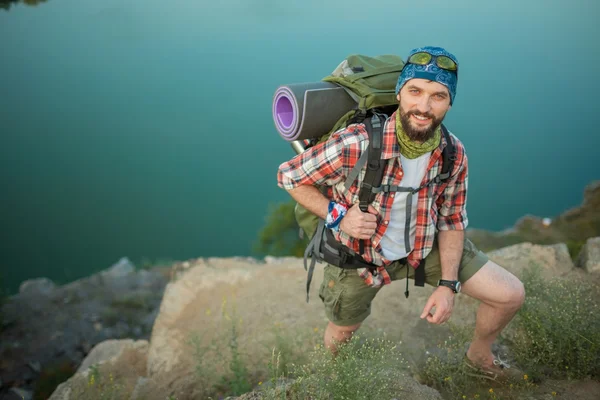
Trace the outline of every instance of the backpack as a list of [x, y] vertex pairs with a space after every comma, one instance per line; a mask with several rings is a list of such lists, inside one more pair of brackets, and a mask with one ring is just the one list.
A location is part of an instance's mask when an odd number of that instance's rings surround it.
[[[404, 62], [399, 56], [391, 55], [381, 55], [373, 57], [357, 54], [353, 54], [344, 59], [331, 74], [322, 79], [322, 81], [333, 83], [342, 87], [356, 103], [356, 108], [350, 110], [340, 118], [332, 128], [321, 137], [305, 141], [303, 146], [305, 149], [327, 140], [331, 134], [338, 130], [354, 123], [370, 122], [370, 118], [373, 114], [390, 115], [396, 110], [398, 105], [395, 90], [398, 78], [404, 66]], [[295, 209], [296, 220], [300, 228], [300, 237], [312, 238], [317, 227], [319, 218], [297, 203]], [[372, 126], [365, 124], [368, 132]]]
[[[385, 55], [373, 57], [361, 55], [351, 55], [341, 62], [335, 70], [322, 80], [342, 86], [356, 102], [356, 108], [350, 110], [338, 120], [331, 130], [319, 138], [305, 141], [303, 148], [307, 148], [327, 140], [336, 131], [355, 123], [364, 123], [369, 139], [368, 146], [349, 174], [345, 183], [347, 191], [360, 174], [362, 169], [366, 168], [366, 172], [359, 190], [359, 208], [365, 213], [378, 192], [401, 191], [415, 193], [424, 187], [415, 188], [381, 187], [385, 165], [381, 157], [384, 125], [387, 119], [398, 107], [395, 88], [404, 63], [400, 57], [392, 55]], [[315, 263], [324, 261], [342, 268], [367, 268], [374, 271], [374, 265], [365, 263], [360, 256], [363, 252], [363, 242], [360, 240], [360, 254], [356, 254], [350, 249], [335, 240], [330, 230], [326, 229], [323, 220], [297, 203], [294, 210], [296, 220], [300, 228], [300, 238], [307, 236], [310, 240], [304, 254], [304, 267], [308, 272], [307, 287], [307, 301]], [[446, 181], [450, 178], [456, 156], [456, 149], [445, 126], [442, 123], [441, 128], [447, 144], [442, 153], [442, 172], [425, 186]], [[415, 271], [415, 285], [424, 286], [424, 264]], [[311, 258], [310, 267], [307, 259]], [[325, 193], [325, 187], [320, 190]]]

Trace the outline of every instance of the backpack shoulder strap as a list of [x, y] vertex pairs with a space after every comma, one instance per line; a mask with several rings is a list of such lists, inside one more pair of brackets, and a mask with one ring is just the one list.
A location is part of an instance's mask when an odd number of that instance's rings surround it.
[[[383, 139], [383, 130], [386, 119], [386, 115], [375, 113], [371, 118], [366, 119], [364, 123], [369, 137], [369, 145], [365, 152], [368, 154], [366, 162], [367, 166], [365, 176], [359, 190], [359, 207], [362, 212], [368, 212], [368, 205], [374, 200], [375, 194], [372, 189], [380, 186], [382, 181], [385, 164], [381, 158]], [[364, 252], [364, 243], [361, 239], [359, 242], [359, 252], [362, 256]]]
[[383, 142], [383, 130], [386, 118], [385, 115], [375, 113], [371, 118], [366, 119], [364, 123], [369, 137], [369, 144], [366, 152], [368, 153], [366, 163], [367, 167], [364, 179], [359, 190], [359, 206], [362, 212], [367, 212], [369, 204], [374, 200], [375, 194], [372, 189], [380, 186], [383, 176], [385, 164], [381, 159], [382, 146]]
[[442, 152], [442, 162], [443, 160], [442, 170], [439, 176], [440, 180], [443, 182], [449, 179], [451, 175], [455, 162], [457, 158], [456, 153], [456, 147], [454, 144], [446, 127], [442, 123], [441, 128], [447, 144], [444, 148]]

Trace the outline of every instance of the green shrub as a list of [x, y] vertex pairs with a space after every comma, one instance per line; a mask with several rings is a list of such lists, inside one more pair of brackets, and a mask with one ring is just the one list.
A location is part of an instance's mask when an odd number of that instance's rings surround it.
[[574, 379], [589, 376], [600, 379], [600, 289], [592, 283], [560, 279], [544, 280], [536, 269], [524, 273], [523, 280], [526, 290], [526, 300], [515, 321], [516, 327], [512, 347], [520, 363], [526, 365], [537, 373], [555, 377], [568, 376]]
[[299, 257], [303, 256], [305, 248], [308, 243], [306, 238], [300, 240], [299, 233], [299, 227], [295, 219], [294, 208], [296, 203], [293, 199], [285, 203], [280, 203], [275, 205], [271, 204], [268, 211], [264, 227], [260, 231], [256, 242], [253, 247], [254, 252], [276, 256], [294, 256]]
[[460, 327], [448, 322], [451, 334], [443, 343], [439, 343], [436, 349], [429, 352], [424, 365], [419, 368], [420, 380], [429, 386], [438, 390], [445, 399], [494, 399], [517, 400], [525, 398], [534, 390], [536, 386], [528, 375], [524, 374], [522, 379], [508, 384], [500, 384], [478, 376], [473, 376], [473, 370], [464, 363], [464, 356], [472, 336], [473, 326]]
[[[287, 390], [283, 391], [279, 388], [266, 390], [264, 394], [266, 398], [308, 399], [389, 399], [395, 397], [401, 390], [398, 377], [406, 373], [407, 364], [394, 343], [381, 339], [370, 339], [362, 340], [356, 335], [349, 343], [339, 346], [338, 356], [334, 358], [329, 351], [322, 346], [318, 346], [309, 354], [310, 363], [300, 366], [292, 365], [289, 375], [295, 379]], [[277, 359], [274, 352], [274, 360], [271, 364], [271, 369], [276, 372], [272, 379], [276, 381], [283, 377], [277, 373]]]
[[570, 255], [573, 260], [576, 260], [581, 250], [582, 249], [586, 242], [585, 240], [579, 240], [581, 241], [573, 240], [568, 240], [566, 243]]
[[[223, 324], [213, 328], [218, 330], [223, 329], [223, 335], [217, 340], [210, 341], [205, 338], [205, 332], [195, 332], [187, 342], [192, 348], [196, 364], [196, 374], [202, 387], [204, 387], [204, 396], [210, 397], [214, 395], [218, 397], [226, 394], [236, 396], [246, 393], [252, 389], [250, 372], [247, 365], [247, 359], [239, 344], [241, 319], [237, 314], [235, 305], [228, 311], [226, 298], [224, 299], [221, 311]], [[219, 360], [218, 366], [214, 360]]]

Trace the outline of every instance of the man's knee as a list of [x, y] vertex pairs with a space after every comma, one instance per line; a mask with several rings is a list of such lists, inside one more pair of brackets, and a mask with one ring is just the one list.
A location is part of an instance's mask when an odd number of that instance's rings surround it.
[[507, 292], [506, 293], [503, 302], [504, 307], [512, 311], [518, 311], [522, 306], [525, 300], [525, 289], [523, 284], [520, 279], [510, 273], [510, 278]]
[[516, 310], [520, 309], [523, 304], [525, 300], [525, 289], [523, 283], [518, 279], [516, 279], [516, 284], [515, 282], [514, 287], [510, 297], [511, 299], [511, 304], [515, 309]]
[[506, 269], [489, 260], [482, 268], [463, 284], [463, 290], [466, 294], [492, 306], [512, 311], [516, 311], [523, 305], [525, 298], [525, 291], [523, 283], [514, 275]]
[[344, 341], [350, 339], [355, 332], [361, 327], [361, 323], [356, 324], [349, 326], [338, 326], [331, 322], [329, 322], [326, 332], [330, 337], [337, 341]]

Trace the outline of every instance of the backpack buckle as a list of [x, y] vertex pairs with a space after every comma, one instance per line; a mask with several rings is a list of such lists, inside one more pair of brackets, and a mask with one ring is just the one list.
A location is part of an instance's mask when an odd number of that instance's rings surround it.
[[361, 123], [366, 119], [367, 113], [366, 109], [357, 109], [352, 120], [357, 123]]

